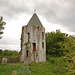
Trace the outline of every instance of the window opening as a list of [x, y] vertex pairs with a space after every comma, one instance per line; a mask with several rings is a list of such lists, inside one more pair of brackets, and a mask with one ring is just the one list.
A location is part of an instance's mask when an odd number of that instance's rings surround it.
[[28, 33], [27, 32], [28, 36], [28, 43], [30, 40], [30, 34]]
[[42, 47], [44, 50], [44, 42], [42, 42]]
[[26, 57], [28, 57], [28, 49], [26, 52]]
[[42, 40], [44, 40], [44, 32], [42, 32]]

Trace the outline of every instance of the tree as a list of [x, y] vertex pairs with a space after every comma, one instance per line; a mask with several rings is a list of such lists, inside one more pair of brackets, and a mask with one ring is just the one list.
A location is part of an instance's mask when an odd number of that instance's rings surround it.
[[2, 38], [1, 35], [2, 33], [3, 35], [3, 31], [2, 30], [4, 29], [4, 25], [7, 24], [3, 21], [3, 17], [1, 15], [0, 20], [0, 40]]
[[60, 30], [56, 30], [56, 32], [54, 32], [46, 33], [46, 48], [47, 54], [55, 55], [59, 56], [63, 54], [62, 50], [61, 49], [61, 44], [60, 46], [59, 42], [63, 42], [65, 38], [64, 36], [65, 34], [60, 32]]
[[65, 33], [61, 33], [60, 30], [56, 30], [56, 32], [54, 32], [46, 33], [46, 50], [47, 54], [55, 55], [59, 56], [66, 55], [73, 55], [71, 56], [75, 55], [75, 37], [71, 36], [67, 36], [69, 35]]

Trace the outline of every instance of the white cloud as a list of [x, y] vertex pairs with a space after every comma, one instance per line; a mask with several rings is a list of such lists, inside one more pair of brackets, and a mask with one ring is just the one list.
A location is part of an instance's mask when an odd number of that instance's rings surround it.
[[20, 49], [20, 43], [21, 29], [23, 25], [26, 25], [34, 12], [34, 9], [36, 9], [36, 13], [37, 13], [42, 23], [46, 29], [46, 31], [56, 31], [54, 30], [59, 29], [63, 32], [65, 32], [69, 34], [75, 35], [75, 6], [74, 8], [75, 4], [75, 0], [12, 0], [14, 1], [10, 0], [0, 0], [0, 16], [3, 16], [4, 17], [4, 21], [8, 24], [6, 24], [4, 32], [3, 37], [4, 38], [0, 39], [0, 48], [5, 49], [15, 49], [19, 51]]
[[6, 44], [8, 45], [0, 44], [0, 49], [5, 50], [13, 50], [20, 51], [20, 49], [19, 45], [10, 45]]
[[[13, 19], [7, 20], [6, 19], [7, 23], [5, 27], [4, 33], [2, 37], [4, 38], [0, 39], [0, 48], [5, 49], [11, 49], [11, 50], [14, 49], [16, 50], [16, 48], [19, 52], [20, 48], [20, 42], [21, 34], [21, 30], [22, 26], [26, 25], [29, 20], [30, 16], [26, 14], [23, 14], [19, 15], [19, 17]], [[12, 48], [12, 47], [13, 47], [14, 48]]]

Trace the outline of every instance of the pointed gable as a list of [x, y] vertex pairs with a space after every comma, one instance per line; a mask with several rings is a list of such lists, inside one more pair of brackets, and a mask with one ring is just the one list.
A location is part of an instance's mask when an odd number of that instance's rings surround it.
[[42, 26], [42, 24], [39, 19], [36, 13], [34, 13], [27, 25], [30, 26]]

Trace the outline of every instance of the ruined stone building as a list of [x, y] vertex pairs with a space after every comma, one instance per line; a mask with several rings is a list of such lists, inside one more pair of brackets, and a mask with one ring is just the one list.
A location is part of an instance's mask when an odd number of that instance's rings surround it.
[[41, 23], [36, 13], [34, 13], [27, 25], [26, 25], [22, 27], [21, 42], [21, 61], [24, 61], [24, 63], [30, 62], [28, 63], [37, 62], [45, 62], [46, 60], [46, 48], [45, 33], [45, 29]]

